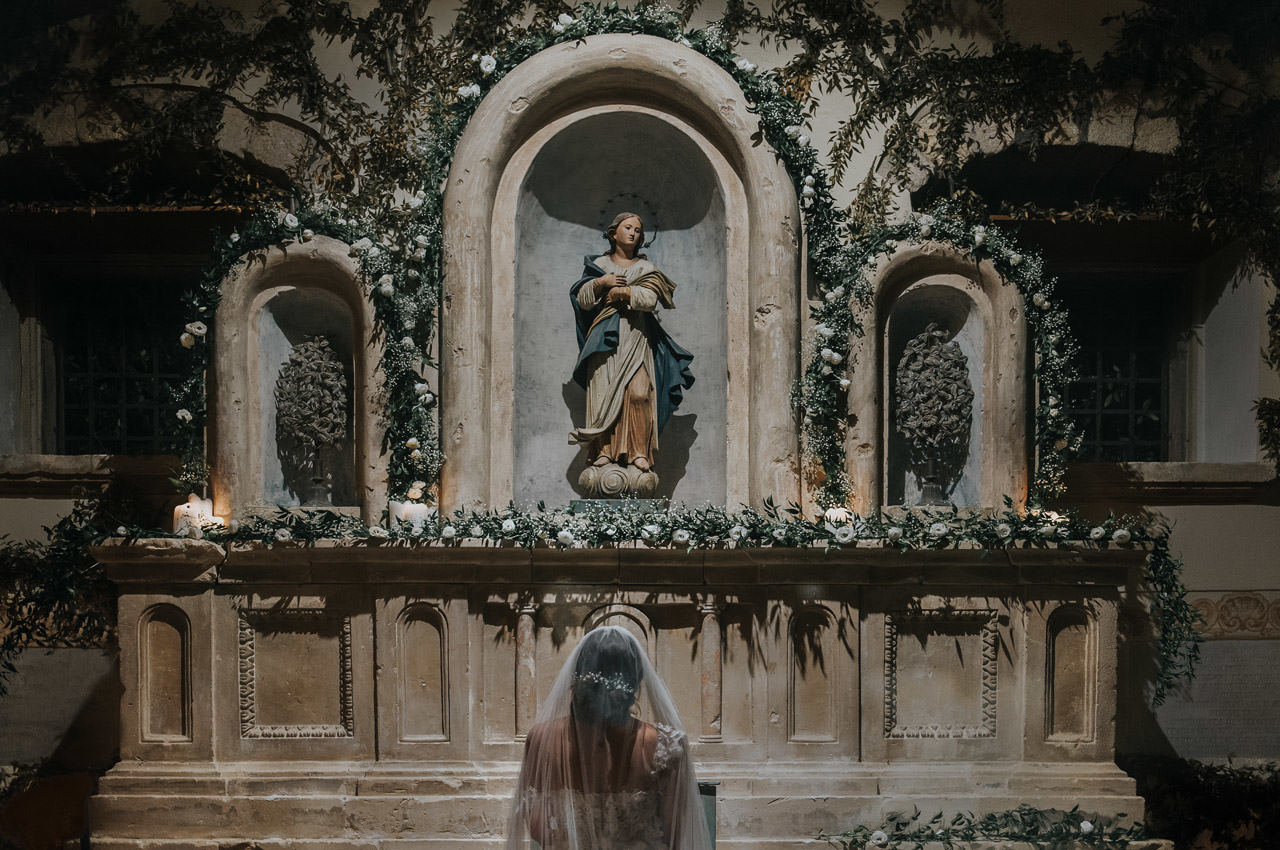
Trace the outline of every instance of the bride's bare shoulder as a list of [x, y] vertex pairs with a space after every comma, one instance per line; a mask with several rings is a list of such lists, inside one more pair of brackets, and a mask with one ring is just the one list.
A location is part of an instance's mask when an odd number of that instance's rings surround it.
[[534, 725], [530, 728], [526, 739], [530, 748], [534, 747], [546, 740], [554, 740], [566, 734], [569, 719], [565, 717], [560, 717]]

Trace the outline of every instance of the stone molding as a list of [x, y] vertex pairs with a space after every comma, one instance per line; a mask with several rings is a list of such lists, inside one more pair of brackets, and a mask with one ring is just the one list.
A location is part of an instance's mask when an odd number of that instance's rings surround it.
[[[350, 738], [355, 736], [354, 717], [354, 682], [351, 623], [349, 617], [336, 616], [322, 609], [308, 608], [273, 608], [269, 609], [241, 609], [239, 613], [238, 638], [239, 721], [241, 738], [248, 739]], [[335, 724], [299, 724], [265, 725], [257, 722], [255, 633], [259, 627], [290, 620], [304, 621], [311, 626], [323, 623], [337, 624], [338, 630], [339, 671], [339, 722]]]
[[1066, 482], [1068, 499], [1072, 502], [1135, 505], [1280, 504], [1280, 483], [1273, 463], [1160, 462], [1156, 463], [1075, 463], [1068, 466]]
[[1208, 639], [1280, 639], [1280, 591], [1260, 592], [1242, 592], [1236, 591], [1194, 598], [1191, 603], [1205, 618], [1200, 633]]
[[[998, 650], [998, 612], [992, 609], [924, 609], [889, 612], [884, 615], [885, 640], [884, 651], [884, 734], [886, 738], [994, 738], [996, 734]], [[982, 660], [980, 694], [981, 725], [945, 725], [937, 724], [904, 726], [899, 723], [897, 693], [899, 626], [901, 622], [922, 623], [972, 623], [979, 626], [982, 646]]]
[[[791, 180], [772, 150], [751, 140], [757, 124], [740, 89], [727, 72], [698, 52], [663, 38], [612, 33], [554, 46], [525, 61], [501, 80], [480, 104], [456, 148], [444, 201], [444, 280], [440, 380], [442, 448], [450, 459], [441, 473], [441, 505], [446, 510], [508, 501], [512, 484], [502, 470], [507, 461], [496, 445], [509, 439], [494, 411], [508, 410], [514, 387], [497, 379], [496, 363], [512, 354], [500, 348], [493, 335], [496, 284], [514, 268], [514, 243], [493, 236], [514, 221], [514, 210], [502, 199], [501, 185], [516, 178], [506, 172], [532, 162], [526, 143], [547, 126], [572, 112], [613, 105], [668, 115], [690, 127], [723, 156], [746, 195], [746, 299], [728, 319], [745, 329], [746, 386], [730, 386], [729, 405], [735, 427], [745, 434], [747, 469], [741, 502], [758, 503], [771, 493], [783, 502], [800, 501], [799, 434], [790, 408], [782, 403], [796, 377], [800, 318], [800, 241], [798, 208]], [[740, 417], [734, 398], [743, 399]]]

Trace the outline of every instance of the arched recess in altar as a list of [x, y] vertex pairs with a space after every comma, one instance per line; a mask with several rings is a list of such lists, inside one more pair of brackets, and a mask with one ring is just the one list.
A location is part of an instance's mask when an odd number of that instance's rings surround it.
[[738, 87], [723, 69], [691, 49], [650, 36], [604, 35], [544, 50], [506, 75], [478, 108], [457, 147], [445, 197], [445, 301], [441, 322], [441, 429], [445, 463], [440, 497], [443, 508], [543, 500], [555, 505], [575, 497], [571, 486], [582, 460], [566, 440], [582, 398], [569, 378], [576, 352], [567, 289], [580, 274], [582, 257], [603, 252], [602, 230], [614, 213], [627, 208], [654, 220], [658, 234], [649, 254], [677, 281], [676, 310], [663, 316], [664, 325], [694, 356], [696, 383], [661, 437], [658, 468], [664, 494], [683, 500], [728, 503], [799, 499], [797, 430], [786, 398], [796, 374], [800, 277], [798, 211], [791, 181], [771, 150], [750, 140], [758, 125]]
[[1029, 470], [1028, 423], [1029, 395], [1034, 392], [1027, 364], [1027, 330], [1022, 296], [1013, 285], [1004, 283], [989, 262], [975, 264], [973, 258], [936, 242], [900, 248], [872, 274], [873, 311], [862, 319], [868, 333], [852, 342], [851, 358], [855, 365], [849, 400], [851, 423], [846, 444], [857, 511], [866, 512], [885, 506], [920, 504], [921, 495], [917, 477], [906, 459], [906, 447], [895, 426], [895, 373], [907, 342], [934, 324], [959, 346], [967, 361], [968, 383], [974, 394], [967, 452], [947, 491], [948, 500], [961, 507], [999, 508], [1007, 494], [1019, 506], [1027, 499]]
[[325, 467], [324, 496], [333, 507], [363, 516], [366, 522], [378, 522], [386, 503], [386, 471], [380, 448], [381, 429], [376, 422], [379, 350], [372, 344], [373, 310], [362, 290], [358, 268], [345, 243], [319, 235], [309, 241], [266, 250], [241, 262], [225, 280], [216, 316], [209, 388], [211, 477], [215, 513], [225, 518], [275, 511], [277, 505], [297, 505], [306, 499], [305, 484], [290, 473], [288, 452], [277, 441], [275, 392], [279, 373], [294, 346], [317, 335], [327, 339], [344, 368], [347, 391], [347, 436]]

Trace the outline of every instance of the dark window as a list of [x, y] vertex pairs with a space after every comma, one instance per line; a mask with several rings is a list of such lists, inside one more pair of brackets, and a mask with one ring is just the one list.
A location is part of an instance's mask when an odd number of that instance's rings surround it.
[[1077, 381], [1070, 386], [1065, 411], [1080, 427], [1084, 438], [1078, 460], [1086, 462], [1148, 462], [1169, 460], [1169, 378], [1174, 314], [1182, 293], [1176, 279], [1141, 280], [1093, 278], [1063, 281], [1058, 287], [1070, 312], [1070, 322], [1080, 348]]
[[150, 273], [134, 275], [105, 273], [91, 278], [76, 276], [57, 284], [57, 323], [59, 391], [57, 409], [57, 450], [62, 453], [163, 454], [175, 451], [177, 425], [176, 408], [170, 401], [175, 382], [179, 381], [179, 339], [184, 322], [180, 298], [190, 281], [178, 275], [158, 277]]

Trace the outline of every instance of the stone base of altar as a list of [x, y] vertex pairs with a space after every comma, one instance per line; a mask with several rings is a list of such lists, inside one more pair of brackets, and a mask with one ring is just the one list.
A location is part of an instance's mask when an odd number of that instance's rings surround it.
[[[254, 763], [214, 772], [203, 765], [120, 765], [106, 776], [90, 806], [94, 848], [187, 848], [204, 850], [266, 846], [280, 840], [291, 846], [318, 848], [496, 848], [502, 846], [517, 764], [513, 763], [440, 765], [329, 764], [310, 766]], [[1143, 803], [1129, 778], [1112, 765], [968, 764], [945, 764], [817, 766], [773, 764], [754, 773], [735, 765], [699, 765], [699, 776], [720, 781], [716, 806], [717, 847], [766, 849], [816, 843], [819, 830], [835, 831], [861, 823], [878, 824], [891, 812], [987, 813], [1027, 804], [1043, 808], [1079, 805], [1085, 811], [1141, 817]]]
[[117, 586], [122, 696], [121, 762], [104, 777], [88, 809], [93, 848], [410, 848], [499, 847], [524, 739], [556, 673], [582, 634], [607, 622], [636, 633], [671, 692], [690, 739], [700, 779], [719, 781], [716, 820], [719, 846], [774, 850], [901, 811], [985, 813], [1029, 805], [1140, 818], [1144, 809], [1133, 782], [1115, 766], [1113, 746], [1120, 611], [1146, 555], [1138, 549], [1078, 546], [988, 552], [966, 549], [903, 553], [873, 545], [842, 550], [578, 550], [382, 545], [236, 546], [167, 538], [94, 548]]

